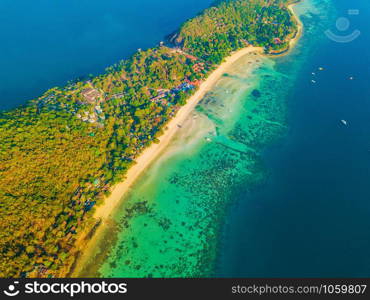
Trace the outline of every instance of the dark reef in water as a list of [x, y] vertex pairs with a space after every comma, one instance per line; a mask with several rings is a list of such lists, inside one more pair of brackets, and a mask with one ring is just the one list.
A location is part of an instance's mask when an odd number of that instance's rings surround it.
[[257, 98], [261, 97], [261, 93], [258, 89], [254, 89], [252, 92], [252, 95], [256, 98]]

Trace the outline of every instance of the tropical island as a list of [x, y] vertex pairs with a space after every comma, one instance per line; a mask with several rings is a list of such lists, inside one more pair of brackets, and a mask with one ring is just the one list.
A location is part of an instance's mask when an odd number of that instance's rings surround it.
[[263, 51], [267, 54], [278, 54], [288, 50], [291, 42], [297, 35], [298, 24], [288, 7], [294, 1], [278, 0], [231, 0], [219, 1], [196, 17], [184, 23], [177, 33], [170, 36], [169, 41], [147, 50], [139, 50], [132, 57], [106, 69], [106, 73], [99, 76], [84, 78], [70, 82], [66, 86], [53, 88], [21, 107], [0, 114], [0, 213], [0, 277], [58, 277], [67, 275], [79, 252], [78, 242], [94, 231], [107, 212], [99, 208], [118, 189], [112, 189], [119, 183], [130, 184], [139, 174], [128, 173], [143, 161], [147, 162], [159, 153], [160, 147], [152, 153], [146, 152], [153, 144], [163, 144], [180, 125], [181, 120], [222, 73], [222, 65], [234, 61], [249, 51]]

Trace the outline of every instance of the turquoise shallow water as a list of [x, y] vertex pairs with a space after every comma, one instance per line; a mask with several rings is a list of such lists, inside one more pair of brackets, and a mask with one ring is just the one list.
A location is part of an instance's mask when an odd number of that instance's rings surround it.
[[183, 131], [190, 130], [189, 135], [181, 136], [173, 143], [173, 150], [153, 166], [133, 188], [130, 196], [126, 198], [115, 219], [118, 233], [117, 239], [99, 271], [102, 276], [117, 277], [125, 276], [134, 277], [195, 277], [212, 275], [218, 255], [219, 237], [221, 226], [224, 222], [225, 212], [232, 201], [231, 197], [234, 188], [247, 181], [251, 186], [263, 178], [265, 172], [258, 157], [261, 147], [273, 137], [282, 133], [286, 127], [285, 120], [285, 108], [278, 95], [271, 92], [263, 92], [257, 97], [250, 94], [254, 90], [267, 90], [262, 84], [276, 89], [287, 79], [285, 75], [276, 72], [274, 60], [252, 56], [245, 60], [259, 61], [258, 67], [252, 71], [248, 69], [248, 61], [239, 61], [200, 104], [195, 115], [191, 116], [193, 125], [184, 126]]
[[159, 1], [143, 0], [130, 1], [110, 0], [103, 1], [97, 0], [37, 0], [33, 1], [25, 0], [1, 0], [0, 5], [0, 34], [1, 38], [0, 57], [0, 109], [9, 109], [24, 103], [56, 85], [62, 85], [81, 76], [101, 73], [107, 67], [130, 55], [140, 48], [152, 47], [160, 42], [168, 34], [174, 31], [187, 19], [193, 16], [201, 10], [209, 6], [212, 0], [163, 0]]

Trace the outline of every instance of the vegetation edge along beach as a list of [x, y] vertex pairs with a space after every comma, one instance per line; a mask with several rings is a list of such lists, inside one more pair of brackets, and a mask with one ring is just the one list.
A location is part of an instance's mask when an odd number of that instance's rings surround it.
[[164, 149], [183, 121], [209, 89], [217, 82], [229, 65], [248, 53], [255, 51], [271, 54], [286, 53], [298, 38], [302, 29], [290, 6], [298, 1], [269, 0], [234, 0], [218, 2], [198, 16], [184, 23], [170, 46], [161, 45], [145, 51], [139, 50], [132, 58], [107, 69], [107, 74], [72, 82], [63, 88], [53, 88], [37, 99], [30, 101], [27, 105], [0, 115], [0, 136], [3, 142], [0, 149], [0, 196], [3, 200], [1, 207], [1, 259], [0, 274], [4, 277], [61, 277], [71, 275], [81, 254], [88, 249], [91, 239], [101, 228], [128, 188], [142, 172]]

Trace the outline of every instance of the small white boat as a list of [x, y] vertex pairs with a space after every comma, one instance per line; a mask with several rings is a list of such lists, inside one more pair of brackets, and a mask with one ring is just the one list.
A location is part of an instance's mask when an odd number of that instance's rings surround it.
[[352, 76], [348, 78], [350, 79], [348, 80], [354, 80], [354, 77]]
[[312, 83], [316, 83], [316, 81], [315, 80], [311, 80]]
[[345, 120], [341, 120], [342, 124], [346, 126], [348, 126], [348, 122]]
[[313, 73], [311, 74], [315, 76], [317, 74], [315, 72], [311, 72]]
[[322, 67], [317, 68], [321, 71], [323, 71], [325, 69]]

